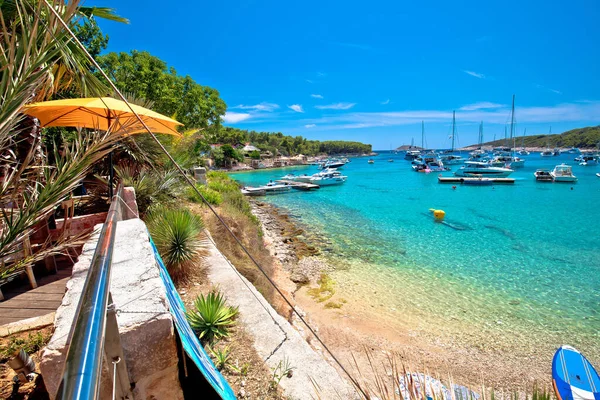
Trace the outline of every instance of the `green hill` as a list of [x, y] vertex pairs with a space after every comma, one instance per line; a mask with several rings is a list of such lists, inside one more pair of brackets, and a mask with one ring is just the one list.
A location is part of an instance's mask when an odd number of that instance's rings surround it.
[[[524, 147], [544, 147], [548, 146], [552, 148], [556, 147], [563, 148], [577, 147], [580, 148], [596, 148], [600, 141], [600, 126], [580, 128], [567, 131], [560, 134], [544, 135], [540, 135], [524, 136]], [[506, 145], [506, 141], [503, 139], [484, 143], [485, 146], [502, 146]], [[518, 137], [516, 141], [516, 146], [521, 148], [523, 141], [523, 137]]]

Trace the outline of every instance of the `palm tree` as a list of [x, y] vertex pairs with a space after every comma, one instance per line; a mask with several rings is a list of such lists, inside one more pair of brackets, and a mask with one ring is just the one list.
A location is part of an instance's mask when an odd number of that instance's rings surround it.
[[[6, 0], [0, 3], [0, 107], [0, 259], [17, 252], [20, 243], [28, 236], [39, 222], [45, 220], [72, 191], [88, 172], [93, 164], [105, 156], [121, 137], [119, 133], [105, 132], [92, 132], [81, 134], [60, 154], [55, 150], [55, 165], [48, 165], [47, 155], [40, 151], [40, 129], [36, 122], [19, 113], [22, 107], [29, 102], [46, 99], [59, 89], [73, 85], [82, 93], [92, 95], [106, 93], [106, 88], [92, 73], [84, 51], [75, 45], [67, 30], [48, 8], [49, 4], [43, 0]], [[111, 15], [111, 9], [81, 9], [77, 0], [66, 3], [54, 0], [51, 6], [57, 10], [63, 20], [73, 27], [85, 12], [91, 14]], [[15, 268], [20, 268], [68, 245], [64, 243], [56, 247], [48, 246], [40, 252], [20, 262], [9, 270], [0, 270], [0, 279]]]

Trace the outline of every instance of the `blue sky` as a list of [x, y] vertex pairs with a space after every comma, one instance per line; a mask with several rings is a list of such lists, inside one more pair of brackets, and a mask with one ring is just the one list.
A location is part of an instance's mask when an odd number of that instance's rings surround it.
[[377, 150], [421, 140], [421, 120], [425, 121], [427, 145], [431, 147], [449, 147], [452, 111], [457, 113], [458, 144], [465, 145], [477, 142], [478, 122], [484, 120], [484, 140], [503, 137], [505, 125], [509, 120], [511, 96], [516, 95], [517, 134], [538, 134], [600, 124], [600, 3], [596, 0], [550, 1], [339, 1], [223, 1], [201, 2], [183, 0], [167, 3], [151, 0], [144, 2], [103, 2], [95, 0], [86, 4], [115, 7], [119, 14], [130, 19], [130, 25], [100, 22], [103, 31], [111, 36], [108, 51], [146, 50], [164, 60], [181, 74], [192, 76], [198, 83], [216, 88], [229, 107], [224, 124], [246, 129], [275, 131], [322, 140], [356, 140], [372, 144]]

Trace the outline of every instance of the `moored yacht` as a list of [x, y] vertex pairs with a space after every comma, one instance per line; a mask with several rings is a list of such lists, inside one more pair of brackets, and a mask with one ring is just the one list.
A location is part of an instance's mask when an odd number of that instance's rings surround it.
[[500, 177], [507, 177], [514, 172], [512, 169], [501, 167], [497, 167], [493, 166], [488, 163], [481, 162], [467, 161], [464, 166], [460, 167], [454, 174], [456, 176], [468, 177], [469, 176], [477, 176]]
[[417, 150], [407, 150], [405, 155], [404, 159], [407, 160], [411, 161], [419, 157], [421, 153]]
[[511, 168], [520, 168], [524, 167], [525, 160], [515, 156], [510, 156], [503, 155], [505, 156], [496, 156], [490, 163], [491, 165], [499, 167], [508, 166]]
[[315, 184], [319, 186], [327, 186], [332, 185], [341, 184], [345, 182], [348, 177], [343, 175], [338, 171], [331, 171], [329, 172], [316, 174], [309, 179], [309, 183]]
[[582, 155], [581, 158], [579, 165], [584, 166], [593, 166], [598, 165], [598, 159], [593, 155]]
[[536, 181], [547, 182], [552, 182], [553, 178], [550, 170], [542, 169], [537, 169], [534, 174]]
[[557, 165], [550, 174], [555, 182], [577, 182], [577, 177], [573, 174], [571, 166], [564, 164]]
[[441, 157], [440, 158], [444, 165], [454, 165], [463, 164], [465, 161], [463, 157], [450, 154], [452, 155], [445, 155]]

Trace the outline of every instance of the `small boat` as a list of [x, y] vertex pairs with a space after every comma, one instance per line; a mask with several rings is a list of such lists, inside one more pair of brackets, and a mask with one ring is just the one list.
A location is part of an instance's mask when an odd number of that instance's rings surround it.
[[600, 173], [596, 173], [596, 176], [600, 178]]
[[585, 156], [581, 156], [581, 160], [579, 164], [579, 165], [584, 166], [593, 166], [598, 165], [598, 161], [596, 157], [591, 155], [583, 155]]
[[343, 175], [338, 171], [333, 171], [328, 173], [321, 173], [313, 175], [309, 180], [309, 184], [310, 183], [320, 186], [327, 186], [332, 185], [341, 184], [345, 182], [348, 177]]
[[600, 377], [590, 362], [577, 350], [571, 346], [563, 345], [556, 352], [553, 358], [552, 365], [552, 370], [553, 386], [558, 399], [561, 400], [595, 400], [600, 399]]
[[537, 169], [534, 174], [536, 181], [547, 182], [552, 182], [553, 178], [550, 170], [542, 169]]
[[292, 189], [292, 186], [284, 183], [281, 183], [273, 182], [272, 181], [263, 186], [257, 187], [260, 189], [264, 189], [267, 195], [268, 194], [276, 194], [288, 192]]
[[394, 160], [392, 159], [388, 159], [388, 162], [394, 162]]
[[424, 163], [418, 163], [420, 164], [415, 164], [411, 166], [413, 170], [413, 171], [418, 172], [424, 173], [428, 173], [433, 172], [429, 168], [428, 164]]
[[374, 164], [374, 160], [373, 159], [369, 159], [368, 162], [370, 164]]
[[523, 148], [523, 149], [517, 152], [517, 154], [524, 156], [529, 155], [530, 155], [530, 152]]
[[543, 151], [540, 154], [541, 157], [550, 157], [554, 155], [552, 151], [548, 149]]
[[577, 182], [577, 177], [572, 173], [572, 169], [570, 165], [564, 164], [557, 165], [550, 173], [552, 177], [554, 182]]
[[419, 157], [420, 155], [420, 151], [416, 150], [409, 150], [407, 151], [406, 151], [404, 159], [407, 160], [411, 161]]
[[440, 157], [440, 158], [444, 165], [456, 165], [463, 164], [465, 161], [463, 157], [455, 155], [447, 155]]
[[569, 154], [580, 154], [581, 152], [582, 151], [578, 148], [576, 147], [572, 147], [566, 151]]
[[520, 168], [524, 167], [525, 160], [515, 156], [507, 155], [500, 155], [495, 157], [490, 161], [490, 165], [498, 167], [510, 166], [510, 168]]
[[460, 167], [454, 174], [456, 176], [476, 176], [499, 177], [507, 177], [514, 172], [512, 169], [501, 167], [495, 167], [487, 163], [481, 162], [467, 161], [464, 166]]
[[562, 153], [561, 152], [559, 148], [555, 148], [552, 152], [552, 155], [554, 156], [558, 156]]
[[240, 190], [243, 195], [252, 196], [261, 196], [266, 195], [266, 190], [260, 187], [244, 187]]

